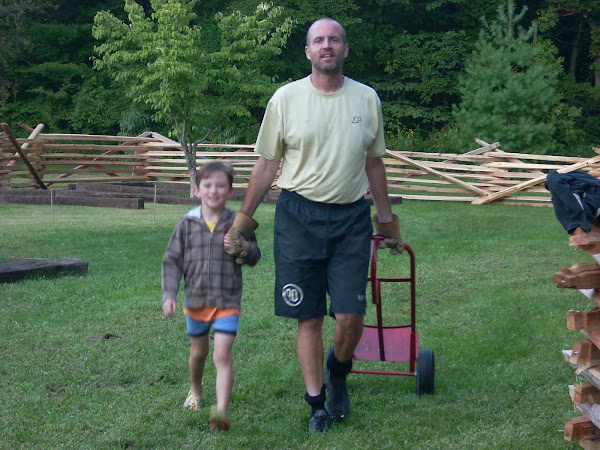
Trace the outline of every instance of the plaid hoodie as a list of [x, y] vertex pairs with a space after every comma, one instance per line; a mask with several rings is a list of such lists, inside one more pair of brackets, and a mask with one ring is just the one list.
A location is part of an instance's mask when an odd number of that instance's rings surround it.
[[[242, 267], [235, 262], [235, 257], [224, 252], [224, 236], [233, 222], [236, 212], [228, 208], [223, 210], [212, 234], [201, 215], [201, 205], [191, 210], [180, 219], [167, 246], [162, 263], [162, 286], [163, 302], [169, 298], [176, 299], [182, 274], [184, 278], [184, 306], [188, 308], [197, 308], [205, 306], [215, 306], [219, 308], [241, 308], [242, 284]], [[255, 265], [262, 256], [254, 234], [250, 239], [250, 248], [244, 264]]]

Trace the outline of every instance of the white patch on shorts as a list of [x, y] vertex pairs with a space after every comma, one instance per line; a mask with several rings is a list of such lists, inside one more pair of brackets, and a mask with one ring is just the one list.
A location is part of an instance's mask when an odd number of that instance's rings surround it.
[[304, 297], [303, 290], [299, 286], [290, 283], [285, 285], [282, 290], [281, 294], [283, 299], [286, 304], [292, 307], [296, 307], [302, 302]]
[[358, 301], [361, 302], [361, 303], [366, 301], [366, 296], [363, 294], [359, 294], [358, 297]]

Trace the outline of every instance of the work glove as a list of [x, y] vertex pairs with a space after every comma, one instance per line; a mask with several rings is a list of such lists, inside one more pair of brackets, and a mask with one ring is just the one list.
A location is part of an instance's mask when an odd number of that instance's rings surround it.
[[236, 263], [242, 264], [247, 254], [246, 250], [244, 250], [241, 244], [241, 239], [242, 235], [248, 241], [258, 227], [258, 223], [252, 218], [240, 212], [237, 212], [232, 225], [227, 234], [231, 244], [229, 247], [225, 247], [225, 252], [236, 257]]
[[377, 213], [373, 217], [373, 223], [377, 234], [387, 237], [379, 243], [379, 248], [391, 248], [390, 254], [397, 255], [404, 251], [404, 242], [401, 237], [398, 217], [393, 214], [393, 221], [384, 223], [379, 222]]

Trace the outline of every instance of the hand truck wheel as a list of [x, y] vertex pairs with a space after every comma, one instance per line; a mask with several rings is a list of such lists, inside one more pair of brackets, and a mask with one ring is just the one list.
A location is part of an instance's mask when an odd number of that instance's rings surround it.
[[430, 349], [421, 349], [419, 352], [416, 364], [416, 395], [427, 394], [434, 394], [435, 364], [434, 352]]

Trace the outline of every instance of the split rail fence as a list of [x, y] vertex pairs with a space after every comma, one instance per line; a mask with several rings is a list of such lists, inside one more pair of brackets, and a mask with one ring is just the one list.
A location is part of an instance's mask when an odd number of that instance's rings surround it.
[[[47, 134], [42, 132], [44, 124], [33, 128], [18, 124], [29, 131], [28, 138], [16, 138], [10, 127], [3, 122], [0, 134], [0, 190], [63, 188], [72, 183], [157, 182], [179, 184], [190, 184], [185, 156], [180, 143], [154, 132], [148, 132], [136, 137], [71, 134]], [[395, 151], [389, 150], [384, 158], [390, 196], [405, 199], [470, 202], [474, 204], [497, 203], [551, 207], [550, 193], [543, 187], [547, 172], [554, 170], [564, 173], [574, 170], [587, 171], [596, 176], [600, 175], [600, 148], [593, 148], [588, 158], [502, 152], [499, 142], [489, 143], [476, 139], [479, 148], [462, 154]], [[236, 171], [236, 188], [245, 188], [258, 156], [251, 145], [199, 144], [197, 155], [197, 167], [210, 160], [217, 159], [229, 161]]]

